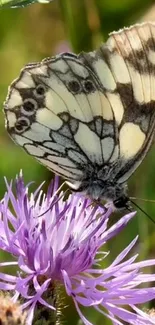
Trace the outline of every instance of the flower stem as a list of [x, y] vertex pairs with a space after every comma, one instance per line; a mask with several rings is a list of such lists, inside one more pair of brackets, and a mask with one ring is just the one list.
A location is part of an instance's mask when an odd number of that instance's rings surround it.
[[60, 313], [59, 302], [58, 285], [52, 282], [49, 286], [45, 293], [43, 294], [42, 298], [50, 305], [56, 308], [55, 309], [55, 310], [50, 309], [50, 308], [43, 305], [38, 302], [36, 305], [35, 310], [33, 321], [33, 325], [60, 325]]

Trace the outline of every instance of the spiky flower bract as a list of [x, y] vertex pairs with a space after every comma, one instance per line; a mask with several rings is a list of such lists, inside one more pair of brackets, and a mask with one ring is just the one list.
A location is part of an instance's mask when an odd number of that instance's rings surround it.
[[[16, 180], [16, 193], [13, 195], [12, 182], [8, 184], [6, 180], [7, 191], [0, 204], [0, 249], [10, 253], [14, 258], [14, 262], [1, 262], [0, 266], [18, 266], [18, 271], [15, 276], [0, 272], [0, 290], [13, 291], [13, 301], [22, 300], [22, 308], [28, 310], [27, 324], [32, 324], [38, 304], [54, 312], [56, 308], [52, 290], [58, 282], [64, 285], [68, 295], [72, 297], [78, 312], [83, 322], [87, 325], [91, 324], [81, 311], [81, 306], [92, 307], [110, 319], [115, 324], [123, 324], [125, 320], [131, 324], [146, 324], [153, 324], [150, 317], [138, 309], [137, 305], [155, 298], [155, 288], [139, 288], [139, 284], [155, 280], [155, 276], [142, 273], [142, 268], [151, 265], [155, 265], [155, 260], [151, 260], [135, 263], [136, 255], [127, 259], [127, 255], [131, 250], [137, 239], [133, 240], [116, 258], [110, 266], [104, 269], [95, 267], [107, 256], [105, 252], [101, 255], [99, 248], [113, 237], [117, 238], [118, 234], [133, 216], [134, 213], [127, 214], [112, 226], [107, 226], [112, 211], [111, 207], [92, 207], [91, 201], [78, 194], [71, 194], [65, 201], [63, 191], [58, 195], [58, 178], [56, 177], [49, 187], [46, 196], [40, 187], [33, 193], [29, 194], [29, 185], [25, 186], [21, 174]], [[130, 306], [130, 311], [126, 307]]]

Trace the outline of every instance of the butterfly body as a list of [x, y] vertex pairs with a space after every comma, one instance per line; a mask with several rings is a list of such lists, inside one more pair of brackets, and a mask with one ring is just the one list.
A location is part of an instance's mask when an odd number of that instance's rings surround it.
[[126, 182], [144, 158], [151, 145], [154, 136], [155, 122], [155, 24], [148, 23], [141, 25], [136, 25], [128, 29], [122, 30], [116, 33], [112, 33], [107, 42], [96, 51], [77, 55], [66, 53], [44, 60], [40, 63], [27, 65], [22, 71], [18, 79], [14, 81], [10, 88], [4, 107], [7, 129], [14, 141], [23, 147], [28, 153], [36, 158], [48, 168], [66, 179], [68, 183], [74, 190], [81, 191], [95, 200], [100, 200], [104, 199], [119, 203], [119, 207], [126, 206], [128, 199], [126, 195]]

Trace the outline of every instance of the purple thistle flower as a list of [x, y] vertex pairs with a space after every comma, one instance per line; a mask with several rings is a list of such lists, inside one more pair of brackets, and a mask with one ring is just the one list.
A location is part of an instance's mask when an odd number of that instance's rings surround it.
[[[19, 270], [15, 276], [0, 272], [0, 290], [14, 291], [13, 301], [22, 298], [22, 309], [28, 309], [27, 324], [32, 324], [35, 310], [38, 303], [55, 311], [55, 306], [46, 301], [45, 294], [55, 281], [64, 284], [67, 294], [72, 297], [78, 312], [84, 324], [91, 325], [80, 310], [81, 305], [87, 307], [92, 306], [99, 312], [110, 319], [113, 324], [121, 325], [125, 321], [134, 325], [154, 324], [150, 317], [139, 309], [137, 305], [147, 302], [155, 297], [155, 288], [139, 288], [140, 284], [155, 280], [155, 275], [143, 274], [142, 268], [148, 266], [155, 265], [155, 260], [149, 260], [141, 262], [134, 262], [138, 255], [125, 259], [136, 242], [137, 238], [132, 241], [117, 257], [110, 266], [104, 269], [94, 268], [108, 255], [104, 252], [97, 252], [99, 248], [107, 242], [111, 237], [116, 236], [134, 215], [134, 213], [128, 214], [120, 219], [115, 225], [108, 227], [108, 221], [112, 211], [111, 207], [91, 207], [91, 201], [77, 194], [71, 196], [64, 202], [63, 193], [58, 194], [58, 177], [51, 183], [46, 196], [42, 191], [40, 186], [34, 194], [28, 195], [29, 186], [25, 186], [21, 174], [16, 181], [16, 197], [12, 191], [12, 181], [9, 185], [6, 180], [7, 191], [3, 199], [0, 203], [0, 249], [9, 253], [14, 256], [15, 262], [1, 262], [0, 267], [17, 265]], [[131, 306], [129, 311], [125, 306]]]

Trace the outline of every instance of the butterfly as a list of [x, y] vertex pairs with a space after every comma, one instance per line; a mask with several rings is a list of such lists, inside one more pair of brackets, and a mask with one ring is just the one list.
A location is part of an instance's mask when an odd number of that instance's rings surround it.
[[103, 200], [112, 201], [116, 208], [125, 208], [129, 202], [126, 182], [142, 161], [151, 146], [155, 130], [155, 23], [145, 23], [136, 25], [111, 33], [106, 43], [101, 45], [96, 51], [88, 53], [83, 52], [78, 55], [70, 53], [63, 53], [54, 57], [48, 58], [39, 63], [34, 63], [26, 65], [18, 78], [11, 85], [4, 106], [6, 121], [6, 127], [10, 135], [16, 143], [23, 147], [26, 152], [34, 157], [49, 169], [63, 177], [72, 189], [83, 193], [95, 200]]

